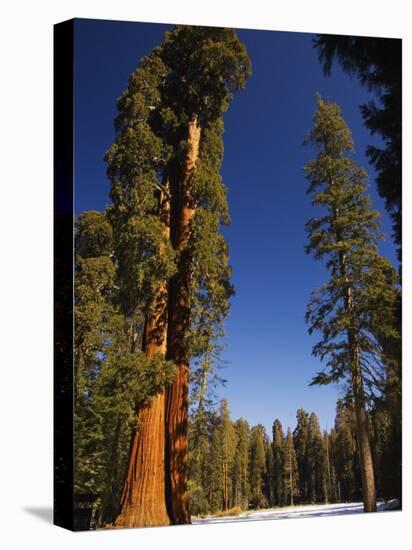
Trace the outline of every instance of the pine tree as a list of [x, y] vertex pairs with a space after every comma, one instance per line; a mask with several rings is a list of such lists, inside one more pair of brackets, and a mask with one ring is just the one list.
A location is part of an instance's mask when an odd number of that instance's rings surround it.
[[285, 459], [284, 448], [284, 436], [281, 422], [276, 418], [273, 424], [273, 439], [272, 443], [273, 449], [273, 467], [274, 489], [274, 501], [278, 506], [282, 506], [286, 504], [286, 496], [284, 478], [284, 463]]
[[354, 431], [354, 421], [353, 406], [346, 404], [341, 400], [338, 400], [337, 404], [335, 424], [335, 429], [336, 437], [334, 447], [334, 459], [337, 478], [337, 486], [338, 498], [340, 502], [347, 502], [355, 499], [357, 492], [357, 481], [356, 477], [357, 467], [357, 452], [356, 439]]
[[382, 348], [377, 337], [377, 332], [392, 334], [394, 309], [396, 295], [394, 271], [387, 260], [378, 255], [376, 241], [379, 236], [376, 219], [377, 214], [370, 209], [370, 200], [366, 193], [366, 173], [356, 165], [348, 155], [353, 151], [353, 143], [351, 135], [336, 104], [329, 104], [318, 97], [318, 108], [315, 115], [314, 126], [309, 135], [308, 142], [314, 144], [319, 150], [317, 158], [307, 163], [305, 169], [309, 183], [308, 193], [312, 196], [313, 204], [324, 209], [324, 215], [307, 223], [309, 242], [305, 251], [313, 252], [316, 259], [327, 258], [326, 266], [330, 274], [330, 280], [320, 289], [312, 294], [306, 318], [310, 326], [310, 332], [317, 330], [321, 332], [322, 340], [312, 348], [314, 355], [327, 360], [326, 369], [314, 378], [313, 384], [326, 384], [344, 379], [350, 383], [354, 398], [357, 426], [357, 433], [361, 463], [364, 509], [368, 512], [376, 510], [376, 494], [366, 404], [366, 397], [382, 384], [379, 374], [384, 359]]
[[256, 426], [252, 427], [250, 435], [250, 452], [249, 469], [251, 493], [251, 503], [254, 508], [261, 508], [267, 505], [267, 501], [264, 494], [264, 478], [266, 470], [266, 460], [264, 442], [264, 428], [261, 424]]
[[231, 497], [233, 493], [232, 487], [233, 471], [237, 442], [237, 435], [229, 414], [228, 403], [226, 399], [222, 399], [220, 406], [220, 432], [222, 452], [222, 462], [221, 466], [222, 472], [222, 510], [226, 510], [230, 508], [232, 503]]
[[373, 99], [361, 106], [361, 112], [366, 126], [372, 134], [379, 133], [385, 145], [381, 148], [374, 146], [367, 147], [367, 153], [377, 172], [377, 185], [380, 196], [385, 199], [385, 207], [392, 217], [395, 243], [399, 245], [399, 260], [401, 260], [402, 172], [402, 43], [400, 39], [324, 35], [320, 35], [315, 39], [314, 44], [318, 51], [325, 74], [330, 76], [334, 58], [338, 61], [344, 70], [352, 76], [357, 76], [362, 84], [378, 96], [378, 105]]
[[308, 445], [307, 459], [308, 467], [308, 501], [314, 503], [323, 503], [327, 502], [328, 496], [328, 481], [327, 483], [328, 467], [326, 449], [324, 445], [324, 441], [316, 414], [312, 412], [309, 418], [307, 443]]
[[329, 499], [331, 503], [339, 502], [338, 479], [336, 469], [336, 431], [333, 427], [328, 435], [326, 433], [325, 440], [327, 436], [326, 446], [329, 463], [329, 477], [330, 481], [329, 492]]
[[308, 499], [308, 493], [307, 482], [309, 474], [308, 455], [308, 438], [309, 414], [301, 408], [297, 412], [297, 426], [293, 433], [293, 437], [299, 473], [299, 497], [301, 502], [306, 502]]
[[273, 448], [272, 443], [269, 438], [265, 432], [264, 437], [265, 461], [266, 469], [264, 477], [264, 492], [267, 502], [267, 506], [273, 506], [274, 502], [274, 471], [273, 452]]
[[247, 422], [243, 419], [238, 419], [234, 425], [237, 436], [237, 444], [233, 469], [233, 502], [235, 507], [239, 507], [242, 509], [247, 509], [251, 494], [251, 490], [249, 480], [249, 427]]
[[293, 438], [290, 428], [288, 428], [287, 434], [284, 440], [284, 468], [283, 472], [284, 478], [285, 494], [287, 499], [286, 502], [292, 506], [294, 505], [294, 497], [299, 496], [299, 484], [298, 471], [295, 448], [294, 449]]

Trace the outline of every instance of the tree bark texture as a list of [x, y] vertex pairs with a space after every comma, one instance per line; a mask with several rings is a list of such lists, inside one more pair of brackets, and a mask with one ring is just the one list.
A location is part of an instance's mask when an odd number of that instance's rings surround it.
[[174, 361], [176, 368], [174, 378], [166, 392], [166, 485], [169, 516], [174, 524], [190, 524], [189, 497], [187, 489], [188, 469], [188, 440], [187, 436], [188, 424], [189, 362], [189, 357], [185, 339], [190, 323], [190, 312], [189, 295], [192, 258], [188, 247], [192, 220], [195, 212], [195, 206], [191, 191], [191, 181], [199, 154], [201, 131], [197, 116], [193, 115], [188, 123], [187, 134], [187, 152], [180, 180], [177, 182], [176, 197], [172, 202], [172, 237], [179, 256], [177, 274], [172, 278], [170, 286], [168, 343], [168, 358]]
[[352, 381], [354, 397], [358, 442], [360, 461], [360, 465], [362, 481], [362, 488], [364, 508], [364, 512], [376, 512], [376, 493], [374, 471], [370, 441], [368, 418], [366, 410], [362, 380], [359, 366], [352, 376]]
[[[354, 399], [356, 422], [359, 454], [362, 485], [362, 491], [364, 507], [364, 512], [376, 512], [376, 493], [374, 471], [367, 414], [365, 404], [365, 400], [361, 370], [359, 352], [354, 329], [350, 327], [348, 334], [350, 369]], [[352, 288], [348, 286], [345, 299], [345, 307], [350, 317], [352, 315], [353, 305]], [[346, 276], [346, 270], [345, 257], [343, 256], [341, 260], [342, 273]]]
[[[115, 527], [137, 527], [167, 525], [171, 523], [167, 510], [165, 494], [165, 391], [161, 391], [148, 402], [141, 407], [137, 414], [138, 418], [138, 427], [132, 443], [127, 475], [121, 498], [121, 511], [115, 523]], [[146, 357], [151, 360], [158, 353], [164, 357], [166, 353], [168, 314], [168, 285], [166, 281], [159, 284], [146, 319], [144, 346]], [[163, 234], [166, 239], [170, 239], [170, 204], [168, 194], [162, 192], [160, 198], [160, 217], [163, 223]]]

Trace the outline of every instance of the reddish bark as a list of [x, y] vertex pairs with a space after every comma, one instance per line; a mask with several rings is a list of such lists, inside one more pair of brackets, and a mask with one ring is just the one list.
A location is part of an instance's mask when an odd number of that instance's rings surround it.
[[[163, 391], [156, 395], [138, 411], [138, 427], [132, 443], [127, 475], [121, 498], [121, 511], [115, 523], [115, 527], [134, 527], [168, 525], [170, 521], [166, 506], [165, 493], [165, 392]], [[145, 352], [148, 359], [152, 358], [157, 354], [166, 355], [168, 311], [168, 285], [163, 281], [157, 289], [147, 320], [145, 334]], [[162, 194], [160, 210], [162, 220], [164, 224], [164, 237], [169, 238], [170, 232], [169, 223], [170, 211], [169, 199]]]
[[191, 267], [191, 257], [189, 248], [190, 228], [195, 209], [190, 183], [198, 157], [201, 131], [197, 116], [192, 116], [188, 124], [187, 153], [179, 188], [179, 199], [171, 204], [175, 211], [172, 216], [175, 226], [173, 231], [176, 248], [179, 254], [178, 272], [171, 282], [170, 291], [169, 312], [168, 356], [176, 365], [175, 376], [166, 393], [166, 479], [168, 511], [173, 523], [178, 524], [190, 523], [189, 498], [187, 489], [188, 469], [188, 442], [187, 438], [188, 418], [189, 358], [184, 339], [190, 324], [190, 309], [189, 298]]

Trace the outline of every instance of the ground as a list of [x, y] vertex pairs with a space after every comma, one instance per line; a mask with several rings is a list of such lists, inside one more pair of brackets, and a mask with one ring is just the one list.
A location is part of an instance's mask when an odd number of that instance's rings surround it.
[[[317, 505], [307, 505], [257, 510], [244, 512], [236, 516], [214, 517], [212, 516], [204, 518], [192, 518], [192, 524], [215, 523], [220, 523], [242, 521], [268, 520], [277, 519], [286, 519], [308, 517], [317, 517], [341, 515], [348, 514], [363, 513], [363, 503], [346, 503]], [[397, 509], [397, 501], [393, 500], [388, 502], [378, 502], [378, 512]]]

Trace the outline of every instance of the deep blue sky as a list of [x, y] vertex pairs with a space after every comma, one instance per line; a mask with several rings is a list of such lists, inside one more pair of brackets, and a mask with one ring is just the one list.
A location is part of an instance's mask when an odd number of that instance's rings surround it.
[[[304, 254], [305, 233], [304, 222], [316, 214], [306, 194], [306, 183], [302, 169], [306, 161], [314, 156], [314, 151], [301, 145], [311, 126], [317, 90], [324, 98], [338, 103], [354, 136], [357, 162], [366, 168], [370, 176], [370, 190], [375, 208], [382, 212], [382, 228], [388, 239], [381, 246], [382, 252], [396, 265], [389, 221], [375, 189], [374, 174], [364, 154], [366, 145], [377, 142], [363, 126], [358, 106], [369, 99], [369, 93], [335, 66], [331, 78], [324, 78], [311, 42], [313, 35], [287, 32], [238, 30], [239, 37], [246, 45], [252, 64], [253, 73], [244, 90], [236, 96], [225, 116], [223, 179], [229, 190], [228, 197], [232, 223], [224, 232], [229, 244], [236, 293], [226, 325], [227, 345], [224, 358], [229, 364], [220, 372], [228, 383], [217, 392], [228, 399], [233, 418], [245, 417], [251, 425], [262, 422], [270, 434], [273, 420], [278, 417], [284, 426], [294, 428], [296, 411], [300, 407], [317, 413], [323, 429], [333, 426], [338, 387], [308, 387], [309, 380], [321, 366], [311, 355], [311, 348], [317, 337], [309, 337], [304, 320], [305, 309], [311, 290], [324, 282], [327, 275], [322, 265]], [[114, 139], [113, 121], [116, 114], [116, 101], [127, 85], [128, 76], [137, 66], [139, 59], [161, 41], [167, 25], [86, 20], [76, 20], [75, 79], [75, 201], [77, 213], [91, 209], [102, 210], [109, 202], [108, 185], [103, 158]]]

